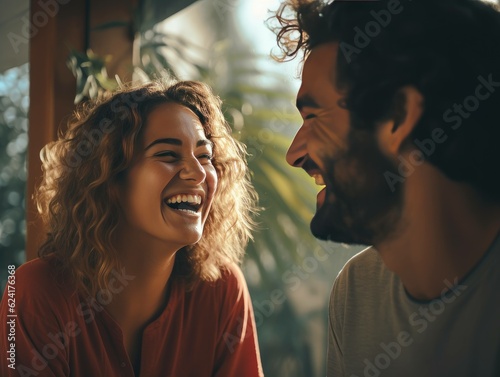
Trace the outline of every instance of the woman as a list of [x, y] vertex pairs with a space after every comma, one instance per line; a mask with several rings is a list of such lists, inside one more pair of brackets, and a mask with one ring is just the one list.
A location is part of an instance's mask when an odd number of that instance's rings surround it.
[[[251, 302], [242, 273], [237, 266], [249, 237], [257, 197], [249, 181], [243, 145], [232, 138], [220, 109], [220, 102], [203, 83], [180, 82], [171, 86], [158, 82], [133, 89], [124, 90], [77, 113], [65, 134], [42, 151], [44, 178], [37, 194], [38, 207], [48, 229], [47, 237], [39, 252], [40, 258], [22, 265], [16, 273], [16, 306], [15, 363], [2, 359], [2, 376], [250, 376], [261, 376], [262, 372]], [[10, 349], [5, 324], [2, 320], [2, 349]], [[3, 300], [1, 308], [2, 318], [8, 315], [7, 300]]]

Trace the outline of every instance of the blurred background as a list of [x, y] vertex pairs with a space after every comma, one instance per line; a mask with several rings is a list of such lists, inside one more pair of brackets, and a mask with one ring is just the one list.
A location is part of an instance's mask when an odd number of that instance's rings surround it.
[[121, 81], [137, 80], [144, 81], [157, 77], [202, 80], [211, 85], [224, 102], [224, 111], [236, 137], [246, 144], [249, 152], [249, 163], [264, 212], [257, 218], [260, 224], [254, 240], [249, 246], [243, 268], [252, 296], [265, 376], [312, 377], [325, 375], [328, 299], [332, 283], [344, 263], [364, 247], [318, 242], [310, 236], [309, 223], [315, 209], [317, 187], [308, 175], [286, 165], [284, 156], [291, 139], [301, 124], [301, 119], [294, 106], [295, 95], [300, 84], [300, 61], [277, 63], [269, 56], [272, 49], [277, 53], [275, 37], [265, 22], [279, 7], [279, 0], [190, 0], [184, 1], [132, 0], [126, 1], [68, 0], [16, 1], [1, 0], [0, 31], [0, 213], [0, 287], [3, 292], [7, 277], [7, 265], [18, 265], [36, 256], [36, 246], [43, 237], [30, 196], [40, 174], [38, 154], [41, 146], [55, 137], [55, 131], [64, 124], [75, 103], [85, 101], [106, 90], [115, 90]]

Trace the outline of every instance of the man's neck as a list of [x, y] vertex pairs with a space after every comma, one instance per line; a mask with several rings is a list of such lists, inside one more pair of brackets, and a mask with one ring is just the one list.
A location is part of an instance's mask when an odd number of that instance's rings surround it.
[[500, 206], [484, 202], [474, 190], [463, 184], [459, 184], [451, 181], [431, 167], [427, 167], [408, 178], [405, 194], [405, 207], [403, 213], [402, 228], [392, 239], [375, 246], [387, 267], [398, 275], [409, 294], [418, 299], [428, 300], [439, 297], [443, 290], [448, 289], [450, 284], [464, 277], [479, 261], [488, 249], [500, 230]]

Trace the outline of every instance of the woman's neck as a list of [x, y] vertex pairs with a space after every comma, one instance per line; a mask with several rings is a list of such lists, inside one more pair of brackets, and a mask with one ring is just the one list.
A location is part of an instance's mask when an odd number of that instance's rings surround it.
[[115, 295], [106, 309], [111, 316], [122, 326], [139, 326], [147, 324], [161, 313], [167, 303], [167, 289], [175, 261], [175, 256], [177, 249], [163, 244], [134, 239], [127, 237], [116, 243], [116, 250], [120, 264], [126, 274], [133, 277], [125, 288]]

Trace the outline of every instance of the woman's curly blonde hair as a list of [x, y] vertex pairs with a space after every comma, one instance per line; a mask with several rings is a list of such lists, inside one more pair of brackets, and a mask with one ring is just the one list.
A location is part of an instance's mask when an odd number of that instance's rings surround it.
[[191, 109], [198, 117], [203, 127], [207, 138], [213, 142], [213, 164], [217, 172], [218, 185], [201, 239], [197, 244], [185, 247], [177, 252], [173, 276], [185, 279], [190, 287], [198, 280], [214, 281], [221, 276], [221, 270], [230, 263], [240, 262], [254, 224], [252, 215], [256, 212], [257, 195], [251, 184], [246, 161], [246, 150], [243, 144], [232, 138], [231, 131], [221, 111], [221, 100], [215, 96], [207, 85], [199, 82], [187, 81], [170, 84], [158, 81], [139, 87], [124, 89], [107, 98], [89, 103], [77, 110], [66, 131], [60, 132], [58, 140], [45, 146], [41, 153], [43, 172], [43, 179], [36, 193], [37, 207], [47, 229], [47, 236], [38, 253], [41, 258], [54, 256], [60, 268], [74, 278], [78, 289], [93, 297], [101, 289], [107, 289], [110, 274], [121, 265], [112, 241], [117, 226], [120, 207], [116, 193], [117, 184], [131, 165], [138, 142], [149, 115], [159, 104], [176, 103]]

